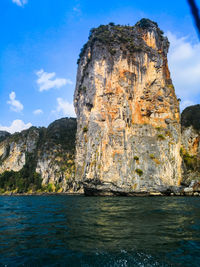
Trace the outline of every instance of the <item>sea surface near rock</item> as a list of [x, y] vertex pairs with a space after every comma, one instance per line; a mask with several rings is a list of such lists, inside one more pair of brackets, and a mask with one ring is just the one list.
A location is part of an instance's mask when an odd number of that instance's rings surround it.
[[192, 197], [152, 198], [95, 197], [88, 198], [83, 196], [22, 196], [14, 197], [0, 196], [0, 265], [9, 267], [16, 266], [84, 266], [96, 267], [105, 266], [113, 267], [152, 266], [199, 266], [200, 258], [200, 205], [199, 198]]

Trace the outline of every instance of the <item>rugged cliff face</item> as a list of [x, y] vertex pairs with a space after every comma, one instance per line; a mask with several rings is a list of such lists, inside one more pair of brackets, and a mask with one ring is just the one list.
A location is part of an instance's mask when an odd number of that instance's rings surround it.
[[[191, 106], [185, 109], [181, 116], [181, 125], [179, 115], [179, 104], [175, 94], [167, 63], [168, 41], [156, 24], [144, 18], [133, 27], [116, 25], [112, 23], [92, 29], [88, 41], [82, 49], [78, 62], [77, 82], [74, 97], [74, 104], [78, 119], [61, 119], [54, 122], [47, 128], [40, 128], [32, 127], [28, 130], [12, 135], [0, 130], [0, 193], [8, 192], [59, 192], [82, 193], [82, 184], [87, 195], [124, 195], [147, 194], [157, 195], [161, 193], [176, 195], [200, 195], [200, 105]], [[75, 159], [75, 144], [76, 146], [76, 162]]]
[[84, 189], [86, 194], [130, 194], [146, 192], [158, 192], [167, 190], [171, 186], [179, 186], [181, 179], [181, 164], [180, 149], [181, 139], [179, 115], [179, 106], [171, 79], [167, 63], [167, 55], [169, 42], [155, 23], [144, 18], [133, 27], [116, 25], [112, 23], [108, 25], [102, 25], [96, 29], [92, 29], [88, 41], [82, 49], [78, 63], [77, 83], [74, 98], [74, 103], [77, 116], [76, 175], [76, 180], [84, 182]]
[[199, 186], [199, 191], [200, 189], [200, 135], [200, 105], [196, 105], [188, 107], [182, 112], [181, 117], [182, 142], [181, 153], [181, 155], [183, 159], [182, 166], [183, 175], [183, 179], [182, 183], [188, 186], [192, 183], [193, 183], [196, 187], [198, 182]]
[[9, 191], [20, 192], [33, 192], [37, 191], [58, 192], [75, 192], [80, 189], [78, 185], [74, 183], [74, 176], [75, 166], [74, 162], [76, 126], [76, 119], [71, 119], [64, 118], [54, 122], [47, 128], [39, 128], [33, 127], [20, 133], [18, 133], [11, 135], [7, 134], [0, 143], [0, 188], [2, 192]]
[[11, 134], [5, 131], [0, 131], [0, 142], [6, 139], [6, 138]]

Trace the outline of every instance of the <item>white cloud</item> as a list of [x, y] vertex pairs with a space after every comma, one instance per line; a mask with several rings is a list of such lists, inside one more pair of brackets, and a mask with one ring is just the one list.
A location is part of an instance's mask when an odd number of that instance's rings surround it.
[[16, 132], [21, 132], [21, 131], [29, 128], [33, 125], [30, 123], [25, 124], [22, 120], [14, 120], [11, 124], [10, 126], [1, 126], [0, 124], [0, 130], [2, 131], [6, 131], [11, 133], [12, 134]]
[[188, 39], [188, 37], [183, 37], [179, 38], [175, 35], [168, 31], [167, 35], [171, 44], [169, 52], [169, 63], [172, 79], [175, 86], [176, 94], [182, 99], [181, 105], [181, 109], [182, 109], [189, 105], [194, 104], [200, 100], [200, 43], [192, 44]]
[[39, 109], [37, 109], [33, 111], [34, 116], [35, 115], [39, 115], [43, 113], [43, 110]]
[[17, 5], [22, 7], [26, 4], [27, 4], [28, 1], [26, 0], [12, 0], [13, 3], [17, 4]]
[[16, 100], [16, 93], [14, 91], [10, 93], [9, 96], [10, 100], [6, 102], [10, 105], [11, 110], [16, 111], [14, 112], [19, 112], [23, 110], [24, 107], [23, 106], [20, 102], [21, 101]]
[[55, 114], [55, 112], [59, 115], [71, 117], [76, 117], [76, 115], [74, 109], [73, 103], [70, 103], [62, 98], [57, 98], [57, 105], [58, 103], [56, 111], [54, 111]]
[[80, 4], [77, 5], [73, 7], [73, 11], [78, 15], [82, 15], [81, 14]]
[[55, 78], [56, 74], [55, 72], [51, 73], [47, 73], [42, 69], [38, 71], [37, 70], [36, 74], [38, 77], [37, 81], [36, 81], [39, 86], [39, 90], [40, 92], [51, 89], [52, 88], [59, 88], [67, 84], [73, 84], [71, 80], [70, 79], [60, 78]]

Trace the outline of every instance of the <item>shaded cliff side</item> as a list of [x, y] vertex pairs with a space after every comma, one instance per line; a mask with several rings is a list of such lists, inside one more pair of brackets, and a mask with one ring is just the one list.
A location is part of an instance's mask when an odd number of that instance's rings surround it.
[[12, 191], [21, 193], [26, 192], [44, 191], [45, 192], [75, 192], [79, 189], [78, 185], [74, 183], [74, 175], [75, 168], [74, 164], [76, 125], [76, 119], [70, 118], [64, 118], [54, 122], [47, 127], [49, 128], [41, 128], [31, 127], [30, 129], [11, 135], [8, 134], [0, 143], [0, 189], [2, 193], [6, 191]]
[[200, 191], [200, 105], [193, 105], [195, 106], [186, 107], [188, 108], [184, 109], [181, 115], [181, 120], [182, 140], [181, 155], [183, 159], [182, 165], [183, 179], [182, 184], [189, 186], [192, 182], [193, 186], [198, 186]]
[[0, 142], [4, 140], [9, 136], [10, 136], [10, 133], [9, 133], [5, 131], [0, 131]]
[[181, 179], [181, 160], [180, 153], [181, 137], [179, 115], [179, 105], [170, 76], [167, 61], [167, 55], [169, 43], [156, 23], [144, 18], [133, 27], [116, 25], [112, 23], [91, 30], [88, 42], [83, 46], [78, 63], [77, 81], [74, 97], [74, 103], [77, 116], [76, 159], [76, 181], [84, 181], [84, 189], [86, 194], [130, 194], [148, 192], [162, 192], [173, 186], [179, 186]]

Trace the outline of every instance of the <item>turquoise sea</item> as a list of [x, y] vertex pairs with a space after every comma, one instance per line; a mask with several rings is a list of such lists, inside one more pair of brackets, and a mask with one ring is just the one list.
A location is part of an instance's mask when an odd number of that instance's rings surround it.
[[61, 196], [0, 196], [0, 266], [115, 266], [200, 266], [200, 198], [196, 197], [92, 197], [59, 195]]

